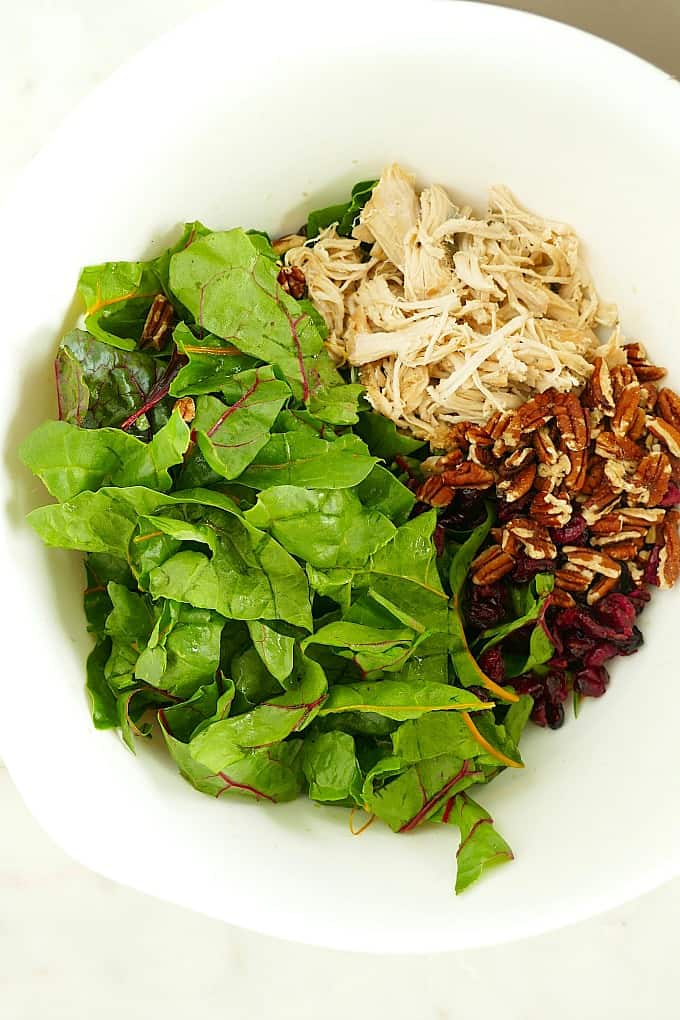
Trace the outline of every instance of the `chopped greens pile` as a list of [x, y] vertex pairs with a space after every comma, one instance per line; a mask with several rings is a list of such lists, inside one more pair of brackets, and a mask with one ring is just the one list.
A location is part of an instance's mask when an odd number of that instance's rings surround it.
[[[512, 632], [527, 633], [523, 652], [513, 645], [518, 674], [551, 656], [538, 620], [552, 580], [540, 577], [513, 593], [515, 622], [481, 635], [466, 634], [463, 612], [469, 566], [493, 524], [493, 506], [474, 532], [445, 532], [443, 546], [434, 545], [437, 511], [420, 512], [408, 483], [429, 451], [368, 408], [359, 385], [343, 376], [324, 349], [325, 325], [307, 299], [295, 300], [281, 283], [281, 265], [265, 234], [237, 229], [214, 232], [192, 222], [174, 247], [152, 261], [109, 263], [84, 269], [78, 286], [86, 307], [85, 327], [64, 337], [55, 360], [60, 420], [43, 423], [22, 445], [22, 458], [58, 502], [32, 511], [30, 522], [46, 544], [85, 552], [85, 616], [96, 643], [87, 663], [87, 687], [97, 728], [118, 727], [131, 750], [135, 736], [149, 735], [154, 715], [180, 773], [204, 794], [235, 792], [273, 803], [305, 795], [323, 803], [361, 809], [402, 833], [428, 822], [450, 823], [461, 831], [456, 892], [465, 889], [488, 867], [513, 855], [471, 793], [510, 766], [522, 766], [518, 744], [533, 701], [486, 678], [476, 660]], [[349, 204], [310, 215], [310, 229], [356, 214], [374, 182], [358, 185]], [[173, 319], [163, 342], [149, 344], [143, 335], [160, 294]]]

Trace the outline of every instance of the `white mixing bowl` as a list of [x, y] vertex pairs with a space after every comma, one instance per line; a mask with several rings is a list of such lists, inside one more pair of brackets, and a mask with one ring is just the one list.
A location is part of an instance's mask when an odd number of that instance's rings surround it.
[[574, 921], [647, 890], [680, 871], [680, 770], [677, 765], [678, 592], [660, 594], [644, 615], [645, 648], [615, 665], [610, 692], [555, 734], [532, 729], [523, 745], [527, 769], [505, 773], [482, 798], [515, 851], [516, 862], [494, 872], [462, 897], [453, 897], [456, 836], [437, 827], [399, 839], [378, 823], [357, 839], [350, 835], [345, 811], [299, 802], [274, 808], [240, 799], [201, 797], [177, 776], [169, 759], [145, 745], [134, 759], [114, 734], [94, 731], [82, 687], [87, 642], [80, 605], [82, 577], [79, 556], [45, 550], [22, 518], [45, 495], [15, 457], [18, 440], [55, 409], [51, 362], [59, 336], [77, 313], [70, 299], [82, 264], [157, 252], [181, 220], [198, 218], [215, 227], [243, 224], [278, 231], [298, 227], [308, 208], [343, 198], [352, 182], [375, 174], [394, 159], [473, 204], [482, 204], [489, 183], [506, 182], [532, 209], [570, 221], [587, 241], [587, 255], [603, 296], [619, 303], [626, 333], [645, 340], [653, 356], [680, 384], [680, 87], [663, 73], [609, 44], [546, 20], [478, 4], [270, 4], [221, 5], [169, 34], [117, 73], [78, 109], [25, 174], [2, 217], [2, 404], [7, 425], [2, 533], [3, 659], [0, 680], [0, 750], [28, 805], [51, 836], [78, 860], [113, 879], [245, 927], [310, 943], [367, 951], [433, 951], [503, 941]]

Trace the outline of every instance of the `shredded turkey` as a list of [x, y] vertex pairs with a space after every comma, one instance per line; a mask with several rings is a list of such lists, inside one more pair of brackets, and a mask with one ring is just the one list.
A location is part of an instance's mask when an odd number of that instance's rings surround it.
[[[413, 177], [395, 164], [384, 171], [349, 238], [338, 234], [335, 225], [285, 252], [286, 264], [303, 270], [311, 301], [329, 326], [328, 348], [339, 362], [357, 366], [371, 406], [420, 438], [442, 446], [452, 424], [462, 419], [482, 422], [497, 411], [517, 407], [533, 394], [553, 387], [562, 392], [585, 384], [595, 358], [602, 355], [610, 366], [623, 362], [616, 307], [600, 301], [579, 253], [579, 240], [571, 227], [527, 211], [504, 186], [490, 188], [486, 217], [477, 219], [470, 207], [457, 206], [442, 187], [435, 185], [418, 192]], [[604, 344], [596, 330], [610, 330]]]

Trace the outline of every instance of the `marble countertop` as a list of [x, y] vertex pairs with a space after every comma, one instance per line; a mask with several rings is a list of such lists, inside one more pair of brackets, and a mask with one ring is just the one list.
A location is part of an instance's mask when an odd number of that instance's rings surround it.
[[[648, 1016], [669, 1020], [679, 1016], [675, 992], [676, 922], [680, 909], [680, 879], [626, 906], [567, 929], [503, 947], [416, 958], [363, 956], [303, 947], [244, 932], [129, 890], [84, 870], [53, 845], [31, 817], [0, 764], [0, 1015], [10, 1020], [108, 1020], [162, 1015], [168, 1020], [198, 1013], [205, 1018], [302, 1020], [391, 1016], [395, 1020], [461, 1020], [482, 1008], [510, 1020], [609, 1020], [635, 1020]], [[0, 44], [0, 196], [76, 101], [136, 50], [195, 10], [210, 6], [205, 0], [120, 0], [113, 6], [100, 0], [28, 0], [22, 5], [0, 0], [3, 28]], [[676, 75], [680, 74], [680, 4], [675, 0], [546, 0], [508, 4], [567, 20], [627, 46]]]

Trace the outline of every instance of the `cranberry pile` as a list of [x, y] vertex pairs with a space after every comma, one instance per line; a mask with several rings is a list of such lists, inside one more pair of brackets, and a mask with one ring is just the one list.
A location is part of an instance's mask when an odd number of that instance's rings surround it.
[[[502, 685], [510, 684], [520, 693], [527, 693], [535, 700], [531, 719], [539, 725], [557, 729], [563, 724], [565, 717], [564, 705], [571, 691], [582, 697], [601, 697], [610, 683], [607, 665], [614, 657], [631, 655], [642, 645], [642, 634], [634, 622], [650, 598], [647, 588], [635, 586], [624, 571], [619, 591], [607, 595], [592, 607], [583, 600], [562, 609], [548, 598], [541, 622], [555, 649], [555, 655], [541, 670], [510, 679], [506, 677], [504, 659], [500, 645], [488, 650], [479, 658], [479, 665], [489, 678]], [[471, 637], [512, 618], [508, 596], [509, 584], [529, 582], [536, 574], [555, 571], [555, 560], [539, 560], [519, 555], [513, 573], [508, 577], [489, 585], [469, 585], [463, 608], [466, 626]], [[470, 531], [484, 519], [484, 493], [463, 489], [440, 516], [437, 531], [438, 552], [444, 548], [446, 533]], [[566, 527], [551, 529], [551, 537], [558, 546], [583, 542], [589, 537], [583, 517], [575, 516]], [[534, 624], [515, 632], [503, 645], [506, 649], [525, 647]], [[501, 524], [522, 510], [517, 504], [508, 505], [500, 501], [496, 516]], [[480, 688], [477, 694], [488, 699], [488, 692]]]

